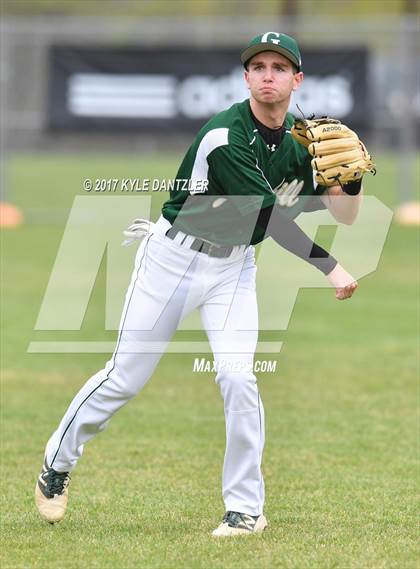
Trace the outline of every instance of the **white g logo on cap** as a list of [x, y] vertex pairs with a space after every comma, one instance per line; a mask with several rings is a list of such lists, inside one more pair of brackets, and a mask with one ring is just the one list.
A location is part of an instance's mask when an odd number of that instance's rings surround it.
[[276, 32], [268, 32], [264, 34], [261, 39], [261, 43], [263, 43], [270, 42], [278, 45], [279, 43], [280, 45], [280, 40], [278, 39], [272, 39], [268, 37], [270, 36], [274, 36], [278, 38], [280, 37], [280, 34]]

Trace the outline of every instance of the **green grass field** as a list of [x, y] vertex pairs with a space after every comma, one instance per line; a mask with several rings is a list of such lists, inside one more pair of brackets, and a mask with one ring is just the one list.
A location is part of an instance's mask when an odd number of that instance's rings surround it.
[[[304, 290], [299, 295], [289, 329], [277, 336], [285, 342], [275, 374], [262, 374], [259, 383], [266, 410], [267, 436], [264, 464], [267, 497], [265, 510], [270, 526], [264, 535], [217, 542], [209, 536], [223, 513], [220, 476], [224, 450], [224, 427], [222, 402], [212, 374], [192, 374], [193, 355], [165, 354], [154, 377], [141, 394], [115, 416], [106, 431], [86, 446], [84, 455], [72, 477], [68, 514], [64, 522], [53, 527], [40, 521], [33, 502], [33, 488], [42, 462], [44, 445], [77, 389], [104, 363], [104, 354], [27, 354], [30, 340], [76, 338], [77, 333], [33, 331], [73, 196], [83, 194], [81, 183], [85, 177], [173, 177], [178, 158], [145, 157], [139, 160], [101, 157], [65, 158], [39, 156], [14, 158], [9, 165], [9, 181], [15, 202], [24, 210], [28, 222], [20, 228], [2, 233], [2, 529], [1, 568], [148, 568], [355, 568], [418, 568], [416, 489], [418, 471], [416, 439], [418, 402], [417, 286], [418, 238], [416, 230], [392, 225], [377, 272], [361, 280], [358, 292], [350, 302], [336, 302], [331, 290]], [[114, 339], [116, 333], [103, 331], [104, 270], [100, 272], [80, 337]], [[378, 157], [378, 176], [367, 181], [367, 189], [391, 207], [395, 205], [396, 165], [389, 155]], [[153, 206], [154, 218], [158, 214], [159, 200]]]

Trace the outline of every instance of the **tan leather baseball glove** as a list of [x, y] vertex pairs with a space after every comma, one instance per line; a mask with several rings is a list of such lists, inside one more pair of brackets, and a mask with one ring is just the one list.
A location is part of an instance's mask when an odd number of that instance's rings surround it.
[[301, 144], [307, 147], [309, 152], [313, 157], [311, 164], [315, 172], [315, 179], [318, 184], [326, 186], [342, 185], [361, 180], [362, 176], [367, 172], [376, 173], [375, 166], [365, 146], [360, 140], [356, 133], [338, 120], [325, 117], [320, 119], [296, 119], [291, 130], [292, 136]]

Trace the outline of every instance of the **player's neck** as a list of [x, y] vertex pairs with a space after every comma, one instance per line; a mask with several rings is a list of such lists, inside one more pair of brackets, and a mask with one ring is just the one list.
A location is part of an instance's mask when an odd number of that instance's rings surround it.
[[269, 128], [274, 129], [280, 128], [284, 122], [288, 107], [288, 102], [275, 104], [263, 104], [252, 98], [250, 100], [250, 105], [252, 112], [258, 121]]

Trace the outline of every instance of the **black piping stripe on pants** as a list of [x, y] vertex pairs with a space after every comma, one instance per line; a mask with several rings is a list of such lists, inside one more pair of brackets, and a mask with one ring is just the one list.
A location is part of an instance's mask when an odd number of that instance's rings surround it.
[[113, 365], [102, 382], [90, 392], [87, 396], [81, 403], [77, 409], [62, 435], [56, 452], [50, 464], [51, 469], [56, 458], [64, 438], [69, 429], [76, 417], [80, 409], [87, 400], [109, 379], [109, 374], [114, 370], [115, 366], [115, 362], [123, 331], [125, 322], [129, 308], [139, 275], [143, 260], [145, 256], [150, 238], [153, 234], [150, 234], [145, 245], [145, 249], [138, 268], [137, 273], [132, 289], [124, 317], [121, 327], [117, 344], [114, 354], [113, 359]]

